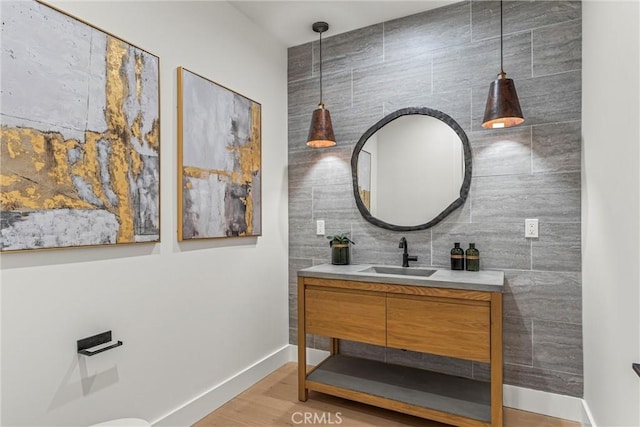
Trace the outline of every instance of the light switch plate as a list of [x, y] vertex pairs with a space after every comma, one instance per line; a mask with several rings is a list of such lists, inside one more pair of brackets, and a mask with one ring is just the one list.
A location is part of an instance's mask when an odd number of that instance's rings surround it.
[[539, 226], [538, 219], [525, 219], [525, 237], [528, 238], [538, 238], [539, 236]]
[[317, 220], [316, 225], [316, 234], [319, 235], [325, 235], [325, 221], [323, 220]]

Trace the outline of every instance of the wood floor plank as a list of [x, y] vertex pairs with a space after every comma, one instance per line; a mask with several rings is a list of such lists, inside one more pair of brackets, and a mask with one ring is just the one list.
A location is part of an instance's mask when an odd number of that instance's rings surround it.
[[[299, 402], [297, 396], [297, 363], [288, 363], [196, 423], [193, 427], [270, 427], [312, 425], [325, 425], [353, 427], [448, 427], [447, 425], [343, 399], [310, 391], [308, 402]], [[581, 427], [579, 423], [508, 408], [504, 408], [504, 427]], [[305, 415], [313, 422], [303, 423]]]

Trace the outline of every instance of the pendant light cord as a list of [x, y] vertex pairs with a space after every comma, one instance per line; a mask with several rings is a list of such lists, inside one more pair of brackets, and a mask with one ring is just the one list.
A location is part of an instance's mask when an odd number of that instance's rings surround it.
[[501, 66], [501, 74], [504, 74], [503, 65], [503, 2], [504, 1], [500, 0], [500, 46]]
[[322, 32], [320, 32], [319, 35], [320, 36], [319, 43], [319, 50], [320, 62], [319, 66], [320, 72], [320, 104], [322, 104]]

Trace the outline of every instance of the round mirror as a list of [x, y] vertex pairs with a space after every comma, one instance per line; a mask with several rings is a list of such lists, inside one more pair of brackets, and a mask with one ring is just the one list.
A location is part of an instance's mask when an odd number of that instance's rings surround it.
[[438, 223], [454, 210], [463, 204], [468, 194], [471, 178], [471, 153], [467, 136], [460, 126], [449, 116], [439, 111], [426, 108], [405, 108], [389, 114], [366, 131], [355, 146], [351, 161], [354, 197], [359, 210], [365, 219], [377, 226], [396, 231], [408, 231], [426, 229]]

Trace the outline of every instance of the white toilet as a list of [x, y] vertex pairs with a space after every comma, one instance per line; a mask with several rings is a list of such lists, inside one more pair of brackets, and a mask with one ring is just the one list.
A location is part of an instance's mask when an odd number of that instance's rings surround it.
[[150, 427], [151, 425], [150, 423], [142, 419], [136, 418], [123, 418], [117, 419], [107, 421], [89, 426], [92, 427]]

